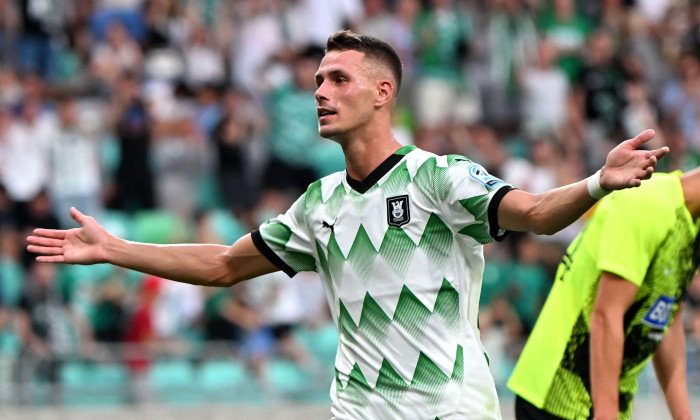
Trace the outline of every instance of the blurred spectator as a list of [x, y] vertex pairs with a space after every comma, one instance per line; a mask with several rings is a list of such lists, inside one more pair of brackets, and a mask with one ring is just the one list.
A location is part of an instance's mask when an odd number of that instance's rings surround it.
[[110, 119], [119, 144], [120, 152], [120, 160], [115, 179], [114, 192], [110, 203], [113, 208], [129, 211], [154, 208], [155, 203], [153, 184], [153, 175], [151, 169], [151, 144], [152, 136], [151, 117], [141, 94], [139, 80], [135, 74], [123, 73], [117, 82], [111, 107]]
[[101, 136], [99, 121], [91, 121], [84, 117], [81, 122], [78, 106], [74, 97], [64, 96], [58, 100], [58, 122], [50, 133], [49, 154], [49, 168], [50, 174], [49, 191], [53, 206], [54, 214], [59, 218], [62, 229], [78, 225], [70, 218], [69, 209], [73, 206], [98, 218], [101, 213], [100, 147]]
[[525, 8], [522, 0], [502, 0], [493, 3], [487, 19], [487, 35], [489, 81], [482, 96], [483, 100], [482, 105], [486, 122], [503, 127], [511, 127], [519, 122], [520, 117], [519, 90], [517, 79], [517, 74], [525, 67], [531, 64], [537, 56], [537, 36], [536, 27], [533, 19]]
[[681, 57], [679, 63], [679, 79], [671, 81], [662, 92], [661, 102], [664, 112], [664, 117], [670, 119], [680, 130], [686, 147], [689, 151], [700, 152], [700, 56], [685, 52]]
[[323, 51], [320, 47], [308, 46], [293, 57], [291, 64], [292, 80], [274, 88], [266, 99], [266, 109], [269, 119], [269, 131], [267, 137], [267, 144], [269, 151], [269, 159], [263, 177], [263, 186], [268, 189], [286, 190], [291, 188], [298, 195], [319, 177], [312, 154], [327, 147], [336, 148], [336, 160], [345, 163], [338, 145], [321, 138], [318, 133], [318, 126], [314, 94], [316, 87], [314, 75], [322, 57]]
[[534, 66], [524, 68], [520, 77], [523, 91], [522, 111], [524, 128], [527, 133], [535, 135], [558, 132], [567, 119], [567, 105], [571, 88], [565, 73], [554, 65], [556, 58], [556, 47], [545, 38], [538, 46], [538, 60]]
[[[4, 186], [0, 182], [0, 230], [11, 229], [16, 229], [17, 225], [15, 214], [13, 206], [13, 203], [10, 199]], [[1, 160], [1, 153], [0, 156], [0, 166], [2, 165]]]
[[621, 112], [621, 124], [624, 131], [624, 135], [628, 138], [632, 138], [640, 127], [650, 128], [654, 129], [657, 133], [651, 143], [646, 147], [653, 148], [657, 148], [666, 145], [663, 132], [660, 128], [658, 122], [658, 111], [649, 96], [648, 89], [644, 82], [641, 78], [634, 78], [627, 81], [625, 85], [625, 105]]
[[99, 89], [96, 79], [89, 67], [91, 57], [93, 42], [92, 34], [86, 26], [73, 26], [66, 32], [64, 41], [59, 44], [56, 56], [55, 85], [61, 89], [72, 91], [85, 92], [91, 92]]
[[10, 310], [15, 309], [19, 303], [25, 287], [24, 282], [25, 271], [22, 262], [23, 250], [21, 244], [20, 236], [18, 231], [7, 226], [5, 227], [0, 227], [0, 307], [5, 307]]
[[57, 34], [63, 24], [65, 3], [40, 0], [19, 0], [19, 4], [21, 28], [21, 34], [16, 51], [19, 69], [26, 74], [36, 74], [47, 80], [51, 80], [55, 64], [55, 39], [51, 38]]
[[108, 24], [106, 31], [106, 39], [97, 43], [92, 53], [91, 62], [91, 67], [94, 74], [108, 86], [114, 86], [120, 75], [126, 73], [139, 74], [141, 70], [142, 59], [143, 59], [141, 50], [138, 44], [131, 36], [121, 21], [115, 19]]
[[[40, 227], [50, 229], [59, 229], [60, 225], [58, 220], [52, 210], [51, 202], [48, 194], [46, 190], [42, 190], [29, 202], [24, 206], [24, 210], [17, 218], [19, 232], [24, 236], [28, 236], [33, 229]], [[35, 256], [25, 250], [23, 260], [25, 266], [30, 266]]]
[[309, 353], [296, 339], [294, 332], [303, 325], [307, 311], [307, 305], [313, 306], [311, 300], [307, 300], [305, 290], [301, 287], [310, 285], [304, 284], [302, 278], [290, 278], [279, 272], [266, 275], [261, 278], [261, 282], [251, 283], [247, 285], [250, 291], [252, 305], [261, 313], [264, 324], [268, 327], [275, 341], [275, 347], [278, 355], [291, 360], [299, 365], [308, 369], [313, 369], [313, 361]]
[[624, 95], [623, 91], [624, 75], [619, 58], [615, 54], [615, 42], [610, 32], [603, 29], [598, 29], [590, 36], [585, 55], [585, 61], [579, 81], [584, 97], [585, 115], [588, 122], [588, 128], [591, 132], [590, 138], [604, 139], [610, 135], [611, 131], [619, 127], [620, 114], [624, 105]]
[[[34, 376], [54, 384], [58, 381], [58, 373], [63, 358], [75, 354], [79, 354], [79, 345], [82, 332], [75, 327], [83, 325], [74, 318], [78, 315], [69, 309], [61, 293], [57, 283], [57, 266], [50, 264], [34, 262], [29, 268], [28, 274], [23, 295], [20, 301], [20, 311], [18, 315], [19, 329], [23, 347], [20, 357], [20, 379], [25, 383], [31, 381]], [[54, 401], [57, 396], [54, 391], [51, 396]]]
[[535, 322], [549, 291], [551, 284], [549, 275], [541, 264], [539, 253], [539, 244], [537, 239], [529, 235], [522, 235], [516, 241], [516, 258], [506, 271], [508, 290], [506, 298], [515, 311], [522, 325], [525, 339], [534, 326]]
[[[212, 91], [208, 89], [198, 92], [199, 103], [193, 103], [189, 98], [178, 96], [172, 85], [164, 82], [151, 82], [144, 88], [149, 111], [152, 130], [151, 164], [154, 175], [156, 195], [156, 206], [186, 219], [190, 219], [198, 206], [196, 190], [196, 183], [207, 171], [210, 166], [211, 153], [206, 140], [206, 129], [217, 117], [219, 106], [206, 96], [211, 96]], [[214, 116], [208, 116], [209, 111], [213, 111]]]
[[361, 0], [339, 0], [335, 1], [317, 0], [295, 0], [290, 2], [286, 23], [288, 27], [289, 34], [293, 42], [292, 46], [297, 47], [310, 44], [317, 45], [324, 45], [328, 37], [333, 33], [344, 28], [353, 29], [364, 19], [364, 8]]
[[260, 77], [264, 67], [277, 52], [284, 50], [284, 36], [277, 17], [269, 4], [260, 1], [242, 2], [238, 5], [241, 9], [240, 27], [237, 32], [232, 48], [231, 60], [232, 78], [233, 85], [241, 88], [254, 95], [260, 95], [259, 89]]
[[142, 280], [137, 298], [137, 302], [133, 313], [129, 314], [124, 336], [124, 341], [130, 345], [127, 354], [127, 362], [134, 373], [138, 375], [146, 375], [151, 359], [155, 358], [159, 337], [155, 328], [155, 313], [156, 303], [165, 280], [156, 276], [146, 275]]
[[186, 338], [187, 334], [191, 333], [197, 322], [200, 318], [203, 310], [204, 300], [204, 295], [201, 287], [188, 284], [169, 281], [165, 281], [162, 285], [154, 310], [154, 329], [160, 339], [173, 340], [177, 341]]
[[129, 303], [127, 300], [126, 291], [123, 282], [123, 274], [119, 274], [102, 282], [96, 287], [95, 294], [90, 320], [92, 327], [94, 340], [100, 343], [120, 343], [124, 341], [128, 322], [128, 314]]
[[49, 175], [47, 157], [48, 147], [50, 140], [51, 128], [54, 123], [54, 116], [51, 111], [44, 109], [44, 104], [41, 96], [29, 95], [26, 89], [29, 84], [35, 82], [26, 82], [25, 87], [25, 96], [22, 104], [19, 117], [11, 121], [4, 136], [3, 156], [3, 165], [0, 169], [1, 179], [7, 190], [8, 196], [16, 203], [17, 217], [22, 218], [28, 202], [32, 200], [47, 184]]
[[194, 89], [200, 88], [206, 85], [220, 85], [224, 84], [226, 80], [225, 65], [223, 57], [212, 42], [211, 38], [206, 28], [200, 26], [193, 29], [188, 43], [184, 49], [184, 56], [186, 69], [185, 78], [185, 82], [189, 88]]
[[252, 176], [251, 151], [256, 142], [262, 141], [262, 131], [264, 122], [260, 116], [261, 110], [253, 104], [250, 97], [243, 92], [231, 88], [226, 94], [224, 100], [225, 114], [215, 128], [212, 138], [215, 144], [218, 161], [217, 170], [217, 177], [220, 193], [226, 206], [240, 217], [252, 210], [257, 202], [258, 189], [256, 177]]
[[258, 379], [262, 381], [263, 369], [274, 348], [274, 338], [271, 332], [264, 327], [260, 313], [250, 307], [246, 284], [239, 284], [229, 289], [205, 289], [204, 326], [206, 339], [235, 345], [240, 351], [240, 355], [246, 362], [248, 366]]
[[545, 8], [541, 16], [539, 26], [543, 33], [544, 39], [548, 40], [557, 49], [557, 64], [566, 74], [571, 82], [577, 80], [581, 67], [581, 59], [587, 38], [592, 28], [591, 24], [577, 9], [577, 2], [573, 0], [551, 0], [552, 8]]
[[468, 15], [464, 14], [453, 0], [430, 0], [430, 7], [425, 7], [415, 20], [415, 27], [416, 73], [414, 106], [418, 123], [426, 129], [437, 129], [449, 123], [475, 122], [479, 115], [462, 114], [464, 103], [474, 103], [473, 91], [470, 92], [465, 84], [464, 61], [469, 51], [473, 28]]
[[22, 99], [23, 93], [22, 87], [18, 75], [13, 68], [8, 66], [9, 67], [0, 67], [0, 120], [0, 134], [6, 127], [6, 125], [9, 121], [9, 109], [20, 104]]

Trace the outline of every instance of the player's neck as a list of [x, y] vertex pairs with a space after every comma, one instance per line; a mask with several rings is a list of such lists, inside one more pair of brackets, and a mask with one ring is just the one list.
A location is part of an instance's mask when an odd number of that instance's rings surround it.
[[383, 134], [371, 137], [349, 139], [342, 145], [346, 160], [347, 172], [350, 177], [359, 181], [363, 180], [375, 169], [402, 146], [393, 136], [390, 130]]

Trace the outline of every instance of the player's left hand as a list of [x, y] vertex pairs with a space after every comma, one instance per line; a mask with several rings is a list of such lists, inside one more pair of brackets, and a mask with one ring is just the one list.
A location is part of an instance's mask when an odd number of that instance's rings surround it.
[[669, 147], [664, 147], [653, 150], [635, 150], [641, 145], [653, 138], [655, 134], [654, 130], [648, 129], [634, 137], [621, 143], [608, 154], [605, 164], [601, 171], [600, 183], [601, 187], [607, 190], [615, 190], [640, 186], [642, 180], [649, 179], [652, 175], [658, 161], [669, 152]]

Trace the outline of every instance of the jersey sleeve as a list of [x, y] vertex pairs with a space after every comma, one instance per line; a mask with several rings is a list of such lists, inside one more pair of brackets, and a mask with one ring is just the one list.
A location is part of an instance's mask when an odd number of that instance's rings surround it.
[[285, 214], [276, 217], [262, 224], [259, 229], [252, 232], [252, 238], [255, 245], [261, 253], [277, 267], [291, 277], [302, 271], [317, 271], [316, 261], [314, 252], [313, 241], [305, 222], [304, 209], [306, 194], [304, 194], [291, 206]]
[[472, 237], [476, 241], [483, 244], [502, 240], [508, 232], [499, 228], [497, 220], [497, 213], [500, 202], [507, 192], [511, 191], [513, 187], [497, 177], [491, 175], [480, 165], [461, 156], [449, 155], [447, 159], [447, 167], [443, 174], [435, 178], [436, 182], [435, 188], [443, 207], [453, 227], [460, 234]]
[[601, 224], [601, 232], [597, 258], [597, 269], [615, 274], [640, 287], [659, 244], [663, 241], [670, 227], [669, 223], [673, 220], [673, 211], [665, 200], [650, 200], [644, 188], [639, 188], [620, 191], [612, 195], [600, 204], [604, 218]]

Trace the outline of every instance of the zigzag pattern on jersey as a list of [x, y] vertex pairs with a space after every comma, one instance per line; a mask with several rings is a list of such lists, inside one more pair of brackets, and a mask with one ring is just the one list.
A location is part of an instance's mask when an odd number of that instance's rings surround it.
[[[459, 180], [450, 179], [448, 167], [438, 166], [436, 157], [431, 157], [422, 162], [412, 177], [406, 160], [402, 161], [382, 184], [374, 184], [364, 195], [369, 195], [374, 189], [381, 189], [386, 197], [398, 194], [405, 194], [405, 186], [412, 183], [416, 187], [412, 194], [418, 194], [422, 200], [433, 204], [434, 208], [439, 208], [441, 202], [454, 200], [455, 188], [451, 185]], [[365, 206], [370, 203], [354, 190], [346, 191], [342, 183], [338, 183], [328, 197], [324, 200], [322, 182], [319, 180], [310, 186], [306, 194], [305, 202], [300, 216], [314, 214], [320, 205], [325, 205], [327, 214], [336, 214], [343, 203], [346, 196], [350, 195], [350, 203], [358, 214], [364, 213]], [[488, 232], [487, 208], [490, 196], [486, 193], [465, 199], [458, 200], [462, 207], [477, 218], [474, 222], [461, 229], [458, 233], [470, 236], [481, 243], [493, 241]], [[458, 158], [465, 159], [461, 156], [451, 155], [446, 158], [451, 165]], [[472, 163], [468, 159], [464, 162]]]
[[[432, 316], [440, 317], [452, 330], [458, 328], [459, 300], [458, 293], [445, 278], [438, 294], [433, 313], [404, 285], [393, 319], [383, 311], [368, 292], [365, 296], [360, 321], [356, 325], [341, 300], [338, 321], [339, 333], [356, 344], [358, 335], [367, 336], [377, 347], [382, 345], [390, 328], [400, 328], [418, 341], [422, 338], [423, 328]], [[446, 373], [421, 351], [411, 381], [407, 383], [384, 357], [376, 384], [373, 389], [368, 383], [358, 364], [355, 363], [346, 385], [342, 385], [339, 373], [336, 369], [336, 388], [338, 393], [346, 393], [346, 397], [361, 405], [365, 404], [370, 395], [375, 391], [383, 396], [391, 408], [398, 413], [403, 397], [409, 389], [423, 395], [427, 402], [435, 409], [439, 405], [445, 388], [451, 381], [462, 384], [464, 372], [463, 347], [457, 344], [453, 372]]]
[[436, 214], [431, 214], [418, 245], [400, 228], [390, 227], [385, 234], [381, 245], [378, 250], [373, 245], [363, 225], [361, 224], [347, 256], [344, 255], [336, 240], [335, 234], [331, 233], [327, 246], [327, 255], [317, 239], [316, 245], [321, 267], [325, 276], [338, 284], [342, 281], [343, 268], [346, 263], [350, 264], [362, 282], [366, 285], [372, 275], [374, 262], [377, 256], [381, 256], [383, 260], [399, 278], [404, 279], [416, 250], [420, 249], [436, 267], [443, 267], [451, 254], [453, 245], [453, 234], [444, 222]]
[[[368, 195], [375, 189], [382, 189], [385, 196], [405, 193], [405, 186], [411, 183], [416, 187], [412, 193], [426, 202], [432, 203], [436, 208], [440, 207], [439, 202], [455, 200], [452, 184], [460, 181], [450, 178], [449, 168], [437, 165], [437, 158], [433, 156], [424, 160], [412, 176], [406, 160], [402, 161], [391, 173], [387, 180], [381, 184], [375, 184], [364, 194]], [[369, 202], [354, 190], [347, 191], [339, 178], [329, 186], [332, 190], [325, 193], [322, 180], [317, 181], [310, 186], [305, 195], [303, 205], [295, 207], [297, 220], [304, 220], [315, 213], [321, 205], [325, 206], [326, 214], [337, 214], [340, 206], [349, 202], [357, 213], [362, 214]], [[261, 231], [271, 249], [296, 271], [319, 271], [313, 257], [302, 253], [287, 250], [286, 245], [292, 236], [290, 228], [278, 223], [272, 223], [265, 226]], [[476, 218], [473, 222], [461, 228], [458, 233], [472, 237], [481, 244], [493, 241], [489, 234], [486, 208], [489, 202], [489, 197], [487, 193], [465, 199], [458, 200], [462, 207]], [[374, 256], [368, 252], [361, 257], [347, 259], [351, 260], [354, 268], [361, 265], [358, 261], [372, 262], [378, 251], [372, 245], [362, 225], [357, 233], [365, 235], [357, 244], [356, 254], [374, 249]], [[384, 246], [384, 252], [396, 257], [403, 249], [411, 253], [411, 239], [406, 235], [390, 250]], [[456, 159], [462, 160], [471, 165], [471, 161], [460, 156], [451, 155], [446, 158], [449, 165], [453, 165]], [[360, 276], [366, 282], [370, 273], [366, 267], [359, 270]], [[386, 234], [390, 235], [401, 235], [392, 226]], [[397, 274], [401, 273], [400, 262], [394, 260], [392, 265], [398, 269]], [[329, 243], [328, 248], [335, 247], [339, 252], [338, 244]], [[330, 263], [332, 267], [336, 267], [340, 261]], [[329, 254], [335, 253], [329, 250]]]

